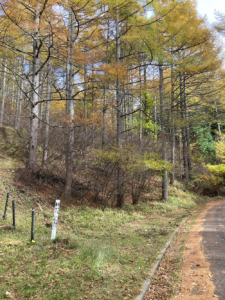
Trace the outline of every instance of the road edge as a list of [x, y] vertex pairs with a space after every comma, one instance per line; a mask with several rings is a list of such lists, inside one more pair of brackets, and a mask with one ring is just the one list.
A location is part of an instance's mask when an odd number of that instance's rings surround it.
[[192, 216], [200, 210], [196, 210], [190, 215], [182, 220], [179, 226], [173, 233], [170, 237], [169, 241], [167, 242], [165, 246], [161, 251], [157, 258], [156, 262], [151, 270], [149, 278], [145, 280], [140, 290], [141, 290], [141, 293], [134, 299], [137, 300], [144, 300], [144, 298], [148, 291], [151, 284], [153, 278], [156, 272], [157, 271], [162, 259], [166, 253], [169, 247], [175, 236], [181, 228], [184, 223]]

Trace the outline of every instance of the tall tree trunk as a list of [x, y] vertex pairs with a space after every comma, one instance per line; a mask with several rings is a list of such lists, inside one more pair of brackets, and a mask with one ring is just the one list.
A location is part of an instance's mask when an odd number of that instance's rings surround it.
[[[149, 111], [149, 107], [150, 109], [147, 97], [147, 68], [146, 63], [145, 61], [145, 66], [143, 68], [144, 77], [143, 86], [143, 109], [145, 109], [148, 113]], [[148, 130], [144, 129], [143, 132], [143, 133], [146, 137], [148, 134]], [[143, 123], [146, 124], [146, 117], [143, 118]]]
[[182, 152], [183, 154], [182, 147], [182, 137], [181, 128], [178, 133], [179, 139], [179, 163], [180, 179], [184, 178], [183, 177], [183, 157]]
[[39, 73], [40, 61], [39, 57], [40, 49], [39, 26], [40, 23], [39, 6], [35, 14], [34, 26], [35, 25], [33, 36], [33, 73], [32, 92], [31, 115], [31, 123], [30, 136], [29, 155], [29, 159], [28, 166], [33, 169], [36, 168], [37, 160], [37, 154], [38, 132], [38, 121], [39, 107], [38, 103], [39, 97], [38, 98], [39, 86]]
[[189, 120], [187, 105], [186, 88], [186, 79], [184, 74], [183, 80], [183, 84], [184, 88], [183, 87], [184, 105], [184, 110], [186, 122], [186, 129], [185, 127], [186, 132], [187, 150], [187, 154], [188, 172], [188, 180], [192, 179], [191, 178], [192, 164], [191, 159], [191, 155], [190, 138]]
[[[163, 78], [164, 80], [163, 73], [163, 66], [161, 65], [159, 65], [159, 70], [160, 78], [159, 85], [160, 97], [161, 117], [161, 126], [162, 140], [163, 160], [167, 161], [167, 143], [165, 125], [165, 101], [163, 83]], [[162, 185], [162, 200], [164, 201], [168, 201], [168, 172], [167, 170], [163, 170]]]
[[172, 140], [171, 147], [171, 162], [173, 165], [173, 169], [171, 175], [171, 185], [174, 185], [175, 177], [174, 167], [175, 161], [175, 127], [174, 122], [175, 118], [174, 113], [175, 113], [174, 108], [175, 103], [174, 90], [174, 78], [173, 65], [171, 65], [171, 124], [172, 122], [171, 131], [171, 142]]
[[153, 77], [154, 93], [154, 113], [153, 111], [154, 115], [154, 136], [157, 142], [157, 91], [156, 93], [157, 87], [155, 85], [155, 78], [154, 73], [155, 75], [154, 68], [153, 66]]
[[10, 82], [11, 80], [9, 76], [8, 76], [7, 80], [7, 84], [6, 87], [7, 85], [6, 92], [6, 98], [8, 98], [9, 100], [10, 94], [9, 96], [10, 90]]
[[20, 98], [18, 111], [17, 120], [17, 125], [16, 129], [19, 129], [20, 127], [21, 114], [21, 110], [23, 95], [23, 81], [21, 78], [21, 84], [20, 95], [19, 99]]
[[122, 114], [126, 115], [124, 117], [124, 130], [125, 134], [124, 139], [125, 145], [127, 142], [127, 137], [128, 121], [128, 102], [129, 100], [127, 90], [127, 86], [126, 88], [124, 84], [123, 92], [124, 94], [123, 109], [124, 113]]
[[48, 63], [48, 67], [47, 84], [47, 94], [45, 116], [45, 131], [44, 148], [43, 155], [42, 164], [44, 164], [47, 162], [48, 154], [49, 136], [49, 129], [50, 111], [51, 91], [51, 60], [49, 59]]
[[[22, 78], [18, 80], [17, 93], [16, 111], [15, 125], [15, 129], [19, 129], [20, 128], [21, 110], [23, 94], [23, 82]], [[21, 63], [19, 67], [19, 71], [22, 75], [23, 69], [23, 65], [24, 61], [22, 57], [21, 62]]]
[[[109, 85], [107, 79], [105, 79], [104, 86], [103, 104], [103, 123], [102, 140], [102, 147], [103, 149], [106, 144], [106, 123], [107, 105], [107, 95], [106, 90], [107, 92], [107, 88]], [[108, 17], [107, 26], [107, 35], [106, 40], [107, 38], [106, 49], [106, 64], [108, 64], [108, 50], [109, 46], [110, 30], [110, 22]]]
[[74, 102], [72, 98], [73, 96], [74, 74], [74, 69], [75, 35], [75, 19], [72, 12], [70, 10], [70, 17], [68, 47], [68, 52], [69, 60], [67, 60], [67, 76], [68, 74], [66, 89], [67, 114], [69, 123], [67, 130], [67, 140], [66, 163], [66, 173], [65, 192], [65, 196], [70, 197], [72, 191], [73, 171], [73, 167], [74, 145], [74, 129], [73, 125], [74, 111]]
[[10, 77], [8, 77], [7, 82], [7, 88], [6, 95], [8, 99], [10, 95], [9, 96], [10, 92], [10, 81], [11, 81]]
[[[117, 146], [119, 151], [121, 150], [122, 146], [122, 119], [121, 115], [122, 109], [121, 88], [121, 84], [119, 76], [119, 74], [117, 74], [116, 87], [116, 98], [117, 118]], [[124, 204], [123, 182], [123, 171], [121, 167], [119, 162], [118, 161], [117, 176], [117, 206], [121, 208]], [[117, 7], [116, 18], [116, 56], [117, 68], [120, 62], [120, 49], [119, 18], [119, 14], [118, 9]]]
[[104, 148], [106, 143], [106, 114], [107, 110], [106, 103], [106, 83], [104, 86], [103, 102], [103, 124], [102, 139], [102, 148]]
[[[88, 65], [84, 64], [84, 117], [86, 123], [87, 119], [88, 115], [87, 104], [87, 66]], [[85, 147], [84, 152], [85, 164], [85, 168], [87, 168], [87, 138], [88, 130], [87, 125], [85, 122], [85, 145], [84, 145]]]
[[94, 117], [95, 107], [94, 109], [95, 103], [95, 99], [94, 84], [94, 65], [92, 65], [92, 73], [91, 88], [91, 92], [92, 108], [92, 146], [94, 147], [95, 140], [94, 136], [95, 126]]
[[141, 67], [139, 67], [139, 72], [140, 88], [140, 94], [139, 98], [140, 96], [139, 111], [139, 120], [140, 118], [139, 122], [140, 120], [139, 131], [139, 139], [141, 143], [142, 139], [142, 130], [143, 132], [142, 123], [142, 80], [141, 71]]
[[[20, 112], [21, 104], [21, 99], [22, 85], [21, 87], [22, 83], [22, 80], [19, 76], [17, 84], [17, 93], [16, 106], [16, 110], [15, 125], [15, 129], [18, 129], [19, 127]], [[22, 58], [19, 58], [18, 74], [21, 75], [22, 73], [22, 66], [23, 68], [22, 63], [23, 63]]]
[[[128, 116], [128, 120], [129, 128], [133, 128], [133, 113], [132, 115], [133, 107], [133, 98], [132, 98], [130, 86], [132, 86], [133, 82], [132, 84], [132, 79], [129, 75], [128, 93], [128, 111], [129, 115]], [[130, 132], [131, 134], [131, 140], [132, 138], [132, 131]]]
[[[186, 138], [186, 131], [185, 124], [182, 124], [181, 133], [182, 131], [182, 137], [183, 153], [183, 157], [184, 171], [185, 181], [188, 182], [189, 180], [188, 163], [187, 153]], [[181, 73], [179, 74], [180, 84], [180, 100], [181, 118], [181, 122], [184, 123], [186, 122], [185, 117], [184, 97], [183, 84], [182, 79], [183, 81], [183, 77]]]
[[87, 66], [85, 63], [84, 68], [84, 117], [86, 121], [88, 115], [87, 106]]
[[[42, 101], [43, 99], [44, 92], [45, 82], [45, 77], [44, 70], [41, 75], [40, 73], [40, 87], [41, 85], [40, 92], [40, 100]], [[39, 105], [39, 128], [43, 127], [42, 126], [42, 122], [43, 106], [43, 102], [41, 102]]]
[[[12, 87], [12, 91], [11, 95], [12, 97], [11, 101], [12, 103], [12, 108], [14, 108], [15, 96], [15, 73], [13, 76]], [[15, 66], [14, 68], [14, 74], [15, 72]]]
[[7, 62], [7, 58], [4, 58], [3, 63], [3, 72], [2, 87], [2, 91], [1, 108], [0, 120], [0, 124], [1, 128], [3, 126], [4, 112], [5, 99], [6, 87], [6, 74]]

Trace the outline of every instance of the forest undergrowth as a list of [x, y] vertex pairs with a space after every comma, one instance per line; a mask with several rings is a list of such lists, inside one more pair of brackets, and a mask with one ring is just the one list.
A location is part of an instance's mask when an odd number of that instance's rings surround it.
[[[183, 190], [183, 185], [176, 181], [176, 186], [169, 189], [169, 201], [166, 203], [158, 201], [142, 201], [137, 205], [126, 204], [123, 209], [92, 207], [85, 204], [77, 205], [61, 205], [56, 239], [53, 243], [50, 239], [51, 233], [51, 226], [54, 208], [54, 188], [48, 186], [49, 201], [43, 200], [43, 193], [36, 192], [31, 188], [21, 188], [13, 179], [18, 168], [22, 167], [22, 163], [2, 152], [0, 158], [1, 165], [0, 174], [0, 210], [3, 214], [6, 197], [6, 193], [10, 192], [10, 198], [6, 221], [0, 220], [0, 261], [1, 265], [0, 274], [0, 299], [10, 298], [16, 299], [134, 299], [138, 294], [143, 281], [147, 278], [150, 269], [158, 254], [172, 233], [179, 225], [182, 219], [190, 215], [199, 205], [209, 199]], [[31, 217], [31, 207], [35, 207], [35, 243], [30, 245]], [[16, 200], [16, 229], [12, 228], [11, 200]]]

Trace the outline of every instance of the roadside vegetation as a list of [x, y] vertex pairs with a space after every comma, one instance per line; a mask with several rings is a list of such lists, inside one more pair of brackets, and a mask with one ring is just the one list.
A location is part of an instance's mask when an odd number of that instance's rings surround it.
[[[40, 195], [28, 189], [19, 189], [13, 180], [15, 167], [20, 163], [2, 153], [1, 159], [1, 167], [0, 192], [1, 197], [0, 210], [3, 214], [7, 191], [10, 192], [10, 200], [14, 199], [16, 203], [16, 229], [12, 228], [11, 200], [8, 208], [6, 221], [0, 220], [0, 261], [1, 265], [0, 274], [0, 298], [24, 299], [134, 299], [147, 275], [157, 255], [181, 220], [196, 210], [198, 204], [206, 199], [182, 190], [182, 186], [178, 183], [169, 189], [169, 199], [168, 203], [143, 201], [137, 205], [126, 204], [123, 209], [111, 208], [102, 209], [85, 205], [75, 206], [63, 206], [60, 208], [57, 232], [57, 237], [54, 241], [50, 241], [54, 205], [40, 200]], [[35, 207], [35, 243], [30, 244], [31, 218], [31, 207]]]

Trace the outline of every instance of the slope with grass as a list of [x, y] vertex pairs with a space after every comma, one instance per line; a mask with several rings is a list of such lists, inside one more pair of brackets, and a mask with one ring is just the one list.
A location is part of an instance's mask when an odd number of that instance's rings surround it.
[[[143, 202], [135, 206], [127, 205], [121, 210], [108, 208], [103, 210], [86, 206], [64, 206], [60, 208], [56, 240], [53, 243], [50, 239], [54, 206], [42, 201], [38, 194], [32, 193], [28, 190], [18, 188], [13, 181], [14, 172], [19, 163], [3, 154], [1, 158], [0, 181], [0, 210], [3, 215], [6, 193], [10, 191], [10, 198], [6, 221], [0, 220], [0, 225], [12, 225], [11, 208], [11, 200], [16, 199], [16, 229], [9, 228], [0, 232], [0, 298], [30, 299], [134, 299], [138, 293], [143, 281], [147, 278], [151, 266], [159, 252], [171, 234], [185, 216], [189, 215], [203, 199], [187, 192], [182, 191], [181, 186], [170, 188], [170, 197], [168, 203], [156, 202]], [[30, 245], [31, 213], [31, 207], [35, 207], [35, 243]]]

